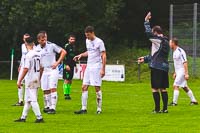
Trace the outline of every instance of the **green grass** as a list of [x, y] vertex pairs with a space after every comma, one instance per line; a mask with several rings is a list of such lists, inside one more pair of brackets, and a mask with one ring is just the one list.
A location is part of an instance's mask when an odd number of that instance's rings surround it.
[[[38, 124], [33, 123], [35, 119], [31, 109], [26, 123], [14, 123], [13, 120], [19, 118], [22, 111], [22, 107], [16, 107], [10, 106], [15, 103], [17, 98], [16, 81], [0, 80], [0, 133], [30, 133], [34, 132], [41, 133], [39, 132], [52, 133], [78, 133], [76, 132], [85, 133], [92, 133], [96, 132], [109, 133], [154, 133], [198, 133], [200, 129], [199, 121], [200, 123], [200, 106], [189, 106], [190, 100], [182, 90], [179, 99], [179, 105], [176, 107], [169, 107], [169, 114], [151, 114], [153, 107], [153, 102], [150, 87], [148, 81], [133, 84], [125, 83], [103, 82], [103, 112], [100, 116], [95, 114], [96, 110], [95, 93], [92, 87], [89, 90], [88, 114], [84, 115], [73, 115], [74, 110], [80, 109], [81, 81], [74, 81], [72, 93], [72, 101], [64, 101], [62, 94], [62, 81], [59, 82], [58, 93], [59, 91], [59, 99], [57, 107], [57, 115], [52, 115], [42, 114], [46, 123]], [[191, 80], [190, 85], [198, 99], [200, 99], [199, 82], [198, 80]], [[40, 89], [39, 96], [39, 101], [41, 109], [43, 108], [42, 93]], [[172, 95], [172, 90], [170, 87], [169, 92], [170, 102]]]

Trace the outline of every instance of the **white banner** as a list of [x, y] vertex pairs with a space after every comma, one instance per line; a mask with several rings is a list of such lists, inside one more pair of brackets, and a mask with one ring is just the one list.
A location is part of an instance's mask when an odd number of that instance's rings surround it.
[[[125, 81], [125, 66], [123, 65], [106, 65], [106, 69], [104, 78], [103, 79], [103, 80], [108, 81], [118, 81], [122, 82]], [[75, 69], [74, 71], [74, 79], [83, 79], [84, 73], [87, 65], [85, 64], [77, 64], [77, 73]], [[62, 78], [63, 68], [61, 64], [59, 67], [59, 76], [61, 80]]]

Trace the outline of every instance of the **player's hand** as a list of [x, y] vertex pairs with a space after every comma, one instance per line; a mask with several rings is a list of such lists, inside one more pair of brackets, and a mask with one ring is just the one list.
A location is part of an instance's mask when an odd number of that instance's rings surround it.
[[105, 69], [101, 69], [100, 74], [102, 79], [105, 75]]
[[173, 79], [177, 78], [176, 77], [176, 73], [173, 74]]
[[81, 54], [76, 56], [72, 59], [75, 61], [77, 61], [81, 59], [82, 55]]
[[147, 16], [145, 17], [145, 21], [147, 21], [148, 22], [151, 18], [151, 12], [148, 12]]
[[71, 70], [69, 66], [70, 65], [66, 65], [66, 70], [69, 71]]
[[185, 74], [185, 79], [188, 80], [189, 78], [189, 74]]
[[60, 63], [56, 62], [52, 65], [52, 69], [56, 69], [59, 64]]
[[145, 62], [144, 61], [144, 57], [139, 57], [138, 60], [138, 64]]
[[17, 82], [17, 86], [19, 89], [22, 85], [21, 82]]

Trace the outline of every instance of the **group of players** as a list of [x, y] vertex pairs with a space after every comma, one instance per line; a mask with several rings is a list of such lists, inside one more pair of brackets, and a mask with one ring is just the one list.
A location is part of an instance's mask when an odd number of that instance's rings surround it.
[[[82, 107], [80, 110], [73, 112], [76, 114], [86, 114], [87, 112], [88, 86], [94, 86], [96, 91], [97, 114], [101, 114], [102, 110], [102, 92], [101, 90], [102, 78], [105, 74], [106, 54], [104, 43], [100, 38], [96, 37], [93, 26], [88, 26], [85, 28], [86, 44], [87, 51], [76, 56], [73, 47], [76, 39], [74, 35], [69, 35], [68, 42], [63, 48], [51, 42], [47, 41], [47, 34], [44, 30], [38, 33], [37, 38], [38, 45], [36, 46], [32, 37], [28, 34], [23, 35], [24, 44], [22, 44], [22, 55], [19, 70], [19, 75], [17, 83], [19, 101], [14, 105], [19, 106], [24, 106], [22, 116], [14, 122], [25, 122], [28, 112], [31, 107], [36, 116], [36, 123], [44, 122], [42, 117], [37, 99], [38, 88], [41, 87], [44, 93], [44, 113], [52, 114], [56, 114], [56, 106], [58, 99], [57, 89], [58, 79], [58, 65], [63, 62], [63, 80], [64, 78], [63, 89], [64, 95], [66, 100], [70, 100], [71, 85], [74, 72], [74, 68], [76, 68], [76, 61], [80, 60], [83, 57], [88, 57], [87, 62], [87, 67], [84, 75], [82, 87]], [[164, 35], [160, 26], [155, 26], [151, 29], [150, 23], [151, 13], [148, 13], [145, 18], [145, 22], [144, 24], [147, 35], [152, 44], [151, 54], [143, 57], [138, 57], [138, 63], [142, 63], [144, 62], [148, 63], [151, 70], [151, 84], [153, 97], [155, 104], [155, 108], [152, 113], [168, 113], [168, 97], [167, 88], [169, 88], [169, 79], [168, 74], [169, 68], [168, 57], [170, 47], [173, 51], [173, 56], [175, 71], [173, 76], [175, 80], [174, 83], [174, 88], [173, 101], [169, 104], [172, 106], [176, 106], [178, 101], [179, 91], [180, 86], [187, 93], [191, 101], [190, 105], [199, 105], [193, 94], [192, 90], [188, 87], [187, 82], [189, 78], [188, 69], [188, 65], [185, 51], [179, 47], [178, 40], [177, 38], [173, 38], [169, 41]], [[23, 102], [23, 79], [25, 82], [25, 93], [24, 104]], [[160, 109], [160, 93], [161, 93], [163, 104], [163, 110]], [[56, 59], [56, 54], [60, 55], [57, 61]]]
[[[63, 88], [65, 99], [69, 100], [71, 99], [70, 95], [71, 87], [72, 80], [74, 72], [74, 68], [76, 65], [76, 61], [80, 60], [83, 57], [88, 57], [87, 62], [87, 67], [84, 75], [82, 89], [82, 107], [80, 110], [73, 112], [76, 114], [87, 114], [87, 109], [88, 87], [93, 85], [96, 90], [97, 99], [96, 97], [97, 105], [97, 114], [101, 114], [102, 110], [102, 92], [101, 90], [102, 78], [105, 74], [106, 54], [104, 43], [100, 38], [96, 37], [94, 30], [94, 27], [90, 26], [85, 27], [86, 45], [87, 51], [76, 56], [75, 55], [73, 46], [76, 39], [74, 35], [70, 35], [68, 40], [69, 42], [62, 48], [54, 43], [47, 41], [47, 33], [44, 31], [40, 31], [37, 35], [37, 39], [38, 45], [35, 45], [34, 39], [28, 33], [23, 36], [24, 43], [21, 47], [22, 49], [22, 53], [21, 62], [19, 68], [19, 72], [17, 84], [19, 101], [14, 106], [24, 106], [22, 114], [20, 118], [14, 121], [17, 122], [25, 122], [28, 114], [28, 112], [31, 107], [36, 117], [36, 123], [44, 122], [43, 118], [41, 114], [39, 105], [37, 100], [38, 90], [39, 86], [43, 91], [44, 103], [44, 107], [43, 112], [49, 114], [56, 114], [56, 107], [58, 99], [57, 88], [59, 74], [58, 65], [63, 62], [63, 80], [64, 78]], [[25, 85], [25, 90], [24, 103], [23, 101], [23, 80]], [[56, 55], [59, 54], [59, 57], [56, 61]]]

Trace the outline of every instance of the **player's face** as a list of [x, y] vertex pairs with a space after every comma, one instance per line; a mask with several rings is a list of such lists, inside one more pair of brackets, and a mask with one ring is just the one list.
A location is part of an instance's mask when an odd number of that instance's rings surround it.
[[41, 46], [45, 46], [47, 41], [47, 37], [46, 36], [42, 36], [44, 37], [40, 37], [38, 40], [38, 42]]
[[90, 40], [93, 40], [95, 36], [94, 33], [95, 32], [87, 32], [89, 33], [85, 33], [86, 38]]
[[23, 36], [23, 40], [25, 43], [25, 39], [31, 36], [25, 35]]
[[74, 44], [76, 40], [74, 37], [70, 37], [68, 40], [70, 44]]
[[171, 49], [174, 49], [175, 45], [173, 41], [170, 40], [169, 44]]

